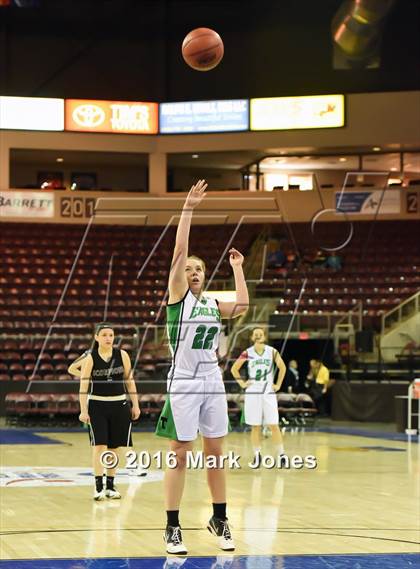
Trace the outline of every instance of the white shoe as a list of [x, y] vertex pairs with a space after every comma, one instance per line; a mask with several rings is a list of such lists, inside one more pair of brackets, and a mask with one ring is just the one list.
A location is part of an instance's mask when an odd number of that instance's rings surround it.
[[187, 550], [185, 546], [182, 541], [182, 535], [180, 526], [172, 527], [174, 526], [167, 526], [163, 537], [166, 544], [166, 549], [167, 553], [177, 554], [181, 554], [183, 555], [187, 554]]
[[101, 501], [105, 500], [106, 496], [105, 494], [105, 490], [104, 489], [99, 492], [96, 490], [95, 489], [94, 496], [94, 500], [97, 501]]
[[235, 545], [233, 539], [231, 535], [229, 526], [227, 520], [221, 520], [213, 516], [209, 521], [207, 528], [210, 532], [218, 538], [219, 547], [225, 551], [232, 551], [235, 549]]
[[114, 489], [107, 489], [105, 492], [107, 498], [112, 499], [121, 499], [121, 495], [118, 490]]

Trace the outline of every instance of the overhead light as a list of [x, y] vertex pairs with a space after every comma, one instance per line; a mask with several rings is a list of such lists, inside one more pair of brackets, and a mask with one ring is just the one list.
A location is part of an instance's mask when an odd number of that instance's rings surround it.
[[50, 183], [46, 181], [41, 184], [41, 189], [45, 189], [49, 187], [50, 185]]
[[372, 147], [372, 150], [376, 152], [381, 150], [381, 147], [377, 146], [373, 146], [375, 147]]
[[344, 157], [340, 157], [339, 160], [341, 162], [346, 162], [347, 160], [348, 159]]
[[197, 154], [192, 154], [192, 158], [195, 159], [199, 158], [199, 155]]
[[77, 185], [74, 181], [71, 185], [70, 189], [72, 190], [76, 190], [77, 189]]
[[391, 171], [396, 171], [399, 169], [396, 167], [391, 167]]
[[58, 157], [55, 159], [57, 160], [55, 161], [60, 163], [64, 161], [64, 158], [60, 157]]

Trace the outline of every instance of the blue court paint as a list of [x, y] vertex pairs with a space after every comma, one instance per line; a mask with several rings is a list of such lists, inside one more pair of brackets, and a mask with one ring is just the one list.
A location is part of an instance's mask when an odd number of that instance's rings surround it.
[[406, 442], [410, 441], [414, 443], [419, 443], [419, 436], [410, 436], [404, 433], [389, 432], [374, 430], [356, 428], [346, 427], [339, 427], [329, 426], [327, 427], [315, 427], [305, 428], [306, 431], [317, 432], [355, 436], [372, 438], [384, 440], [402, 441]]
[[22, 429], [0, 429], [0, 444], [65, 444], [60, 441], [55, 440], [50, 438], [46, 436], [38, 435], [30, 430]]
[[416, 553], [399, 554], [310, 555], [260, 556], [244, 556], [222, 555], [215, 557], [181, 557], [171, 556], [165, 557], [73, 559], [42, 559], [1, 561], [0, 566], [6, 569], [177, 569], [181, 567], [185, 569], [343, 569], [417, 569], [420, 562], [420, 555]]
[[[60, 427], [56, 426], [52, 427], [37, 426], [35, 427], [11, 427], [10, 430], [23, 431], [41, 433], [79, 433], [88, 432], [88, 428], [81, 426], [76, 426]], [[132, 427], [132, 432], [147, 432], [154, 433], [156, 427], [152, 425], [148, 426], [141, 426], [136, 425]]]

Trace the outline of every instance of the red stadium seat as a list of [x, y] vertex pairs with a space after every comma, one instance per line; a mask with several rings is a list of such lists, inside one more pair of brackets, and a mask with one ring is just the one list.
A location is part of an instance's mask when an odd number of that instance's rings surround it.
[[34, 353], [32, 352], [27, 352], [22, 355], [22, 360], [28, 362], [32, 362], [36, 361], [36, 357]]
[[35, 410], [36, 414], [44, 416], [45, 415], [54, 415], [58, 410], [58, 405], [56, 396], [52, 394], [47, 394], [41, 393], [39, 394], [33, 394], [32, 397], [33, 403], [35, 406]]
[[78, 381], [78, 378], [76, 378], [68, 374], [61, 374], [58, 376], [58, 380], [61, 381], [67, 381], [72, 380], [74, 379]]
[[43, 380], [46, 381], [53, 381], [57, 380], [57, 378], [55, 374], [46, 374], [43, 376]]

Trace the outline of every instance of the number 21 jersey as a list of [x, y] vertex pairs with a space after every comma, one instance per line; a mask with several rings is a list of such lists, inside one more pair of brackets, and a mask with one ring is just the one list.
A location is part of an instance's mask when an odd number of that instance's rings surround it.
[[248, 367], [248, 378], [253, 382], [247, 387], [246, 392], [254, 392], [261, 393], [271, 391], [274, 380], [275, 365], [274, 361], [275, 349], [265, 344], [263, 353], [261, 355], [256, 351], [254, 346], [252, 346], [245, 351]]
[[168, 377], [201, 377], [209, 375], [218, 368], [218, 362], [216, 352], [218, 345], [221, 326], [221, 318], [217, 301], [213, 298], [202, 296], [200, 301], [189, 288], [183, 299], [177, 303], [167, 305], [167, 331], [172, 358], [172, 366]]

